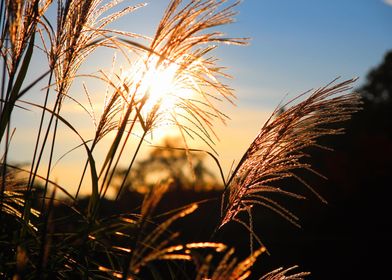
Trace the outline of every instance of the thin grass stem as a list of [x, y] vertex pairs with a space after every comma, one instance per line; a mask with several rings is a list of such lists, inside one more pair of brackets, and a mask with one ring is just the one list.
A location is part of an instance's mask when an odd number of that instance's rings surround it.
[[145, 137], [147, 133], [147, 131], [144, 131], [144, 132], [140, 139], [135, 152], [134, 153], [131, 161], [126, 171], [121, 184], [117, 193], [115, 200], [117, 201], [119, 197], [121, 192], [124, 187], [129, 174], [134, 163], [138, 153], [140, 149]]

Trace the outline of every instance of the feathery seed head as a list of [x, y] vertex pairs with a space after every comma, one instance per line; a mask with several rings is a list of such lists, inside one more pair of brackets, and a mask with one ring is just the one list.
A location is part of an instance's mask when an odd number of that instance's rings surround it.
[[[272, 114], [246, 152], [238, 165], [230, 180], [229, 191], [226, 208], [222, 219], [221, 226], [234, 219], [238, 213], [248, 209], [253, 205], [260, 205], [269, 208], [290, 221], [295, 225], [298, 218], [282, 206], [264, 195], [273, 192], [298, 198], [304, 197], [287, 191], [277, 186], [284, 178], [292, 178], [297, 179], [324, 201], [308, 184], [297, 175], [295, 171], [299, 169], [305, 169], [317, 174], [308, 163], [303, 162], [303, 158], [307, 156], [303, 149], [311, 147], [322, 147], [317, 144], [317, 139], [326, 135], [334, 135], [343, 133], [343, 128], [333, 128], [333, 125], [347, 120], [362, 107], [359, 95], [354, 93], [347, 93], [355, 79], [351, 79], [337, 84], [333, 82], [322, 88], [316, 90], [305, 100], [289, 108], [279, 115], [279, 108]], [[291, 105], [292, 101], [283, 106]]]

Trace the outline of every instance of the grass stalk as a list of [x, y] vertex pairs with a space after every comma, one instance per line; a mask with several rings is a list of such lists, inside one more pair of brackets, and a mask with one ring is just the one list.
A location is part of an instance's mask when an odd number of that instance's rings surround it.
[[141, 137], [134, 153], [131, 161], [126, 171], [121, 184], [117, 193], [115, 201], [116, 199], [117, 201], [119, 197], [121, 192], [124, 187], [129, 174], [135, 161], [140, 149], [145, 137], [147, 133], [147, 131], [144, 131], [142, 136]]
[[[298, 199], [305, 197], [280, 187], [283, 179], [290, 178], [298, 181], [317, 195], [311, 186], [296, 173], [297, 168], [319, 174], [301, 159], [307, 156], [303, 149], [320, 146], [316, 141], [320, 136], [341, 134], [343, 129], [330, 126], [346, 119], [360, 108], [359, 96], [347, 93], [354, 80], [337, 83], [333, 82], [313, 92], [301, 102], [284, 104], [289, 108], [279, 114], [277, 109], [263, 127], [226, 180], [213, 146], [218, 138], [214, 129], [214, 120], [224, 123], [229, 117], [219, 110], [216, 102], [225, 101], [232, 103], [235, 98], [233, 90], [222, 82], [222, 78], [229, 78], [213, 53], [219, 43], [242, 45], [247, 44], [247, 39], [226, 37], [216, 29], [234, 22], [234, 7], [240, 2], [233, 0], [171, 0], [151, 38], [124, 31], [113, 30], [109, 25], [120, 17], [145, 5], [118, 7], [122, 0], [58, 0], [8, 0], [0, 2], [0, 53], [2, 61], [0, 108], [0, 146], [3, 151], [0, 174], [0, 222], [2, 227], [0, 237], [0, 278], [72, 279], [77, 278], [90, 279], [143, 278], [146, 270], [155, 278], [161, 278], [160, 269], [154, 269], [156, 261], [193, 261], [197, 279], [246, 279], [257, 257], [266, 250], [256, 232], [255, 206], [259, 206], [269, 209], [297, 226], [298, 217], [268, 195], [282, 195]], [[179, 178], [195, 189], [195, 185], [207, 182], [201, 156], [194, 167], [191, 162], [188, 168], [200, 175], [200, 181], [191, 182], [182, 166], [191, 153], [208, 153], [217, 164], [224, 187], [221, 199], [221, 216], [211, 238], [219, 238], [214, 234], [228, 222], [236, 223], [248, 231], [251, 255], [240, 263], [231, 248], [217, 261], [215, 255], [223, 252], [227, 246], [213, 241], [185, 243], [178, 239], [180, 233], [169, 230], [174, 222], [196, 211], [202, 202], [156, 214], [160, 200], [176, 180], [168, 180], [151, 188], [139, 208], [140, 212], [135, 211], [106, 216], [103, 206], [116, 175], [121, 173], [120, 184], [114, 199], [119, 201], [130, 179], [139, 180], [138, 171], [155, 167], [153, 159], [136, 165], [147, 136], [157, 128], [167, 125], [177, 127], [185, 148], [166, 148], [181, 151], [179, 163], [170, 160], [176, 156], [156, 152], [155, 157], [161, 163], [169, 164], [174, 178]], [[81, 163], [82, 173], [74, 196], [51, 180], [63, 125], [80, 143], [61, 157], [58, 161], [82, 146], [86, 156]], [[32, 150], [33, 156], [26, 170], [11, 164], [13, 129], [20, 104], [40, 113]], [[110, 76], [100, 69], [101, 76], [79, 72], [87, 56], [100, 47], [108, 47], [121, 52], [130, 64], [129, 72], [114, 71]], [[84, 87], [90, 108], [84, 105], [83, 98], [72, 94], [74, 81], [82, 77], [95, 77], [113, 89], [110, 100], [106, 100], [98, 125], [90, 92]], [[79, 120], [73, 116], [64, 118], [65, 97], [75, 102], [93, 119], [95, 133], [87, 142], [75, 125]], [[26, 86], [38, 48], [46, 54], [49, 69]], [[299, 273], [287, 276], [291, 268], [276, 270], [259, 279], [301, 279], [308, 273]], [[42, 100], [36, 103], [24, 99], [42, 80], [47, 86]], [[177, 264], [166, 269], [173, 278], [179, 275], [186, 277], [186, 269]], [[196, 138], [208, 146], [208, 151], [188, 148], [188, 140]], [[91, 182], [89, 197], [85, 200], [78, 200], [81, 188], [88, 178]], [[98, 143], [109, 134], [115, 138], [98, 152]], [[50, 6], [57, 10], [56, 26], [46, 12]], [[55, 189], [60, 189], [72, 202], [55, 197]], [[134, 145], [131, 137], [139, 127], [143, 130]], [[16, 175], [17, 170], [27, 173], [27, 183]], [[96, 163], [97, 153], [103, 151], [103, 162]], [[136, 37], [149, 42], [145, 44], [128, 39]], [[127, 50], [135, 53], [139, 56], [133, 61]], [[121, 163], [125, 158], [127, 165], [121, 171]], [[44, 162], [48, 167], [40, 175]], [[126, 154], [129, 145], [132, 150], [131, 155]], [[39, 188], [37, 182], [42, 180], [43, 188]]]
[[42, 110], [37, 134], [34, 149], [31, 165], [29, 177], [27, 185], [28, 191], [30, 191], [33, 185], [32, 181], [32, 177], [35, 173], [33, 172], [36, 159], [38, 150], [38, 148], [41, 137], [46, 110], [48, 103], [50, 89], [49, 86], [51, 84], [53, 76], [53, 71], [54, 70], [50, 71], [48, 82], [48, 86], [46, 90], [43, 106], [45, 109]]
[[[118, 165], [127, 143], [128, 143], [129, 138], [133, 130], [134, 125], [136, 122], [137, 116], [135, 116], [130, 125], [130, 127], [123, 142], [122, 146], [118, 155], [116, 161], [114, 165], [111, 169], [112, 170], [107, 181], [106, 186], [105, 188], [104, 185], [104, 181], [102, 185], [101, 192], [104, 190], [102, 195], [100, 194], [102, 198], [104, 198], [107, 190], [108, 189], [110, 185], [117, 168]], [[138, 154], [138, 148], [137, 148], [134, 154]], [[146, 133], [144, 133], [142, 137], [143, 140], [146, 134]], [[140, 146], [142, 141], [140, 143], [140, 140], [138, 146]]]

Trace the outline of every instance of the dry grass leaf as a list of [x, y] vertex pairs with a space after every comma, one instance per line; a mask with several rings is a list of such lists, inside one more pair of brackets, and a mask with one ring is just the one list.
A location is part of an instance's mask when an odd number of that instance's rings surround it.
[[311, 274], [308, 272], [301, 272], [290, 275], [288, 275], [288, 272], [290, 272], [298, 267], [299, 266], [293, 266], [291, 267], [286, 269], [280, 268], [268, 273], [259, 279], [260, 280], [304, 280], [306, 276], [308, 276]]
[[233, 248], [226, 252], [216, 268], [211, 271], [211, 263], [212, 257], [211, 255], [206, 258], [204, 264], [197, 270], [199, 271], [196, 279], [211, 280], [233, 280], [246, 279], [250, 276], [251, 272], [251, 268], [259, 256], [266, 251], [265, 247], [261, 247], [252, 253], [249, 257], [242, 261], [238, 261], [236, 257], [233, 257], [234, 253], [234, 249]]

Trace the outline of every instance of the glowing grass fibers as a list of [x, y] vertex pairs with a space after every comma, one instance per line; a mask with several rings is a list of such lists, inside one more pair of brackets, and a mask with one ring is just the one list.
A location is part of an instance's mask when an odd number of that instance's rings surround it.
[[[247, 44], [247, 39], [227, 37], [217, 29], [234, 21], [234, 7], [240, 2], [226, 0], [171, 0], [152, 38], [125, 31], [110, 29], [110, 23], [146, 5], [142, 3], [120, 8], [121, 1], [85, 0], [7, 0], [0, 2], [0, 52], [2, 60], [0, 111], [1, 174], [0, 211], [0, 277], [18, 279], [29, 277], [36, 279], [111, 279], [115, 278], [132, 279], [143, 277], [143, 270], [157, 276], [154, 264], [158, 261], [166, 261], [170, 270], [179, 268], [173, 262], [193, 262], [195, 279], [246, 279], [250, 274], [252, 265], [266, 249], [253, 229], [252, 208], [257, 205], [267, 207], [298, 226], [298, 218], [282, 205], [265, 195], [269, 193], [277, 193], [302, 199], [301, 195], [292, 192], [279, 184], [283, 178], [294, 177], [318, 195], [294, 170], [303, 169], [316, 173], [308, 164], [302, 162], [305, 147], [318, 147], [316, 140], [322, 136], [343, 133], [341, 128], [333, 129], [330, 125], [346, 120], [360, 107], [358, 95], [347, 93], [353, 80], [328, 85], [311, 93], [309, 97], [297, 104], [287, 103], [283, 112], [276, 110], [264, 126], [226, 182], [222, 200], [222, 215], [217, 229], [232, 221], [238, 222], [250, 231], [250, 256], [240, 262], [234, 255], [234, 250], [219, 242], [205, 241], [188, 243], [179, 241], [180, 232], [170, 230], [171, 226], [189, 215], [198, 214], [199, 204], [195, 203], [155, 217], [155, 211], [159, 202], [170, 186], [170, 181], [162, 182], [150, 190], [138, 210], [101, 218], [102, 203], [113, 184], [120, 160], [126, 161], [127, 167], [117, 192], [119, 197], [146, 136], [161, 126], [174, 126], [180, 131], [187, 154], [204, 151], [213, 157], [223, 174], [218, 160], [212, 152], [190, 149], [186, 139], [199, 138], [213, 150], [216, 137], [213, 125], [216, 120], [224, 122], [228, 117], [217, 108], [217, 102], [226, 101], [233, 103], [235, 96], [233, 90], [222, 81], [228, 77], [211, 52], [221, 44]], [[96, 122], [94, 112], [90, 113], [78, 98], [72, 96], [72, 86], [85, 59], [99, 47], [107, 47], [119, 51], [129, 60], [128, 51], [139, 54], [137, 60], [130, 63], [131, 67], [124, 73], [97, 71], [102, 75], [86, 75], [103, 81], [109, 89], [101, 115]], [[86, 154], [78, 189], [74, 197], [66, 189], [53, 182], [51, 173], [58, 142], [62, 135], [60, 123], [74, 134], [80, 142], [72, 151], [82, 146]], [[8, 164], [8, 154], [13, 134], [12, 119], [17, 112], [16, 107], [41, 112], [31, 162], [27, 169]], [[96, 134], [90, 139], [85, 139], [75, 125], [79, 120], [65, 117], [62, 110], [66, 98], [82, 107], [93, 119]], [[32, 67], [31, 62], [38, 49], [47, 56], [47, 66], [35, 81], [27, 83]], [[278, 268], [260, 279], [302, 279], [307, 273], [289, 274], [294, 267], [287, 269]], [[91, 193], [87, 209], [79, 206], [78, 194], [87, 176]], [[46, 82], [42, 103], [24, 100], [39, 82]], [[55, 196], [56, 190], [65, 194], [71, 201], [60, 200], [67, 210], [63, 217], [54, 217], [53, 209], [58, 202]], [[125, 154], [125, 148], [138, 127], [142, 132], [131, 156]], [[99, 142], [112, 132], [110, 145], [99, 147], [105, 158], [97, 161], [96, 148]], [[83, 86], [91, 109], [94, 101], [89, 94], [88, 87]], [[28, 180], [19, 180], [17, 170], [28, 174]], [[50, 8], [57, 12], [55, 20], [45, 14]], [[248, 214], [249, 221], [242, 221], [239, 216], [242, 211]], [[42, 189], [37, 187], [38, 178], [45, 184]], [[254, 238], [260, 245], [256, 250], [253, 245]], [[138, 43], [139, 38], [147, 40], [147, 44]]]

